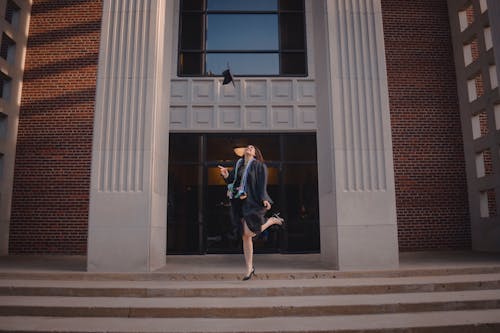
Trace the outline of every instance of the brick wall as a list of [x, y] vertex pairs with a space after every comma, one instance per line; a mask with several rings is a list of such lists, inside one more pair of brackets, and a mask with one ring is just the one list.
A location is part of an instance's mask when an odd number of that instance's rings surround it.
[[19, 123], [14, 182], [9, 249], [10, 253], [86, 254], [93, 119], [102, 5], [101, 0], [34, 0], [32, 10], [26, 59]]
[[416, 0], [412, 1], [382, 0], [382, 6], [385, 40], [394, 156], [399, 245], [401, 251], [414, 250], [470, 248], [470, 232], [464, 157], [452, 46], [446, 0]]

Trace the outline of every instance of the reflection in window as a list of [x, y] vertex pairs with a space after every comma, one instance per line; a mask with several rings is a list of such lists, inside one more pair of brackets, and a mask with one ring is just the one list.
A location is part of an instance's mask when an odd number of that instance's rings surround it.
[[208, 0], [207, 7], [208, 10], [233, 11], [276, 11], [278, 8], [277, 4], [277, 0], [215, 0]]
[[0, 72], [0, 98], [5, 100], [9, 100], [10, 99], [11, 89], [11, 83], [12, 79], [8, 76], [2, 72]]
[[241, 53], [209, 53], [207, 55], [206, 62], [207, 74], [208, 76], [219, 75], [227, 68], [228, 63], [230, 64], [232, 73], [239, 73], [247, 75], [279, 75], [279, 59], [278, 54]]
[[279, 1], [275, 0], [197, 0], [193, 1], [183, 0], [181, 4], [181, 10], [179, 52], [179, 76], [207, 76], [220, 75], [229, 65], [234, 75], [301, 75], [307, 75], [304, 8], [303, 0], [283, 0]]
[[206, 48], [208, 51], [219, 50], [267, 50], [278, 51], [278, 33], [276, 28], [278, 25], [278, 15], [268, 14], [210, 14], [207, 17], [207, 33]]
[[20, 11], [20, 7], [14, 2], [12, 0], [8, 0], [5, 9], [5, 13], [4, 17], [7, 22], [9, 22], [12, 26], [17, 27], [17, 26], [19, 22]]

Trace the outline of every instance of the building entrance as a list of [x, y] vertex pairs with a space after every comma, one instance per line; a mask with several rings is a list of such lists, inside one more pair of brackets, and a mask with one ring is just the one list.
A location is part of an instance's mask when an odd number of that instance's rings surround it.
[[219, 173], [218, 164], [232, 169], [237, 158], [235, 148], [252, 144], [261, 148], [268, 170], [268, 192], [274, 202], [270, 215], [277, 212], [286, 220], [287, 228], [282, 230], [270, 228], [254, 239], [254, 252], [259, 253], [298, 253], [319, 252], [320, 248], [316, 140], [315, 134], [187, 134], [175, 133], [170, 135], [169, 160], [169, 181], [167, 233], [167, 254], [241, 253], [242, 249], [240, 236], [235, 234], [231, 225], [229, 200], [226, 196], [226, 185]]

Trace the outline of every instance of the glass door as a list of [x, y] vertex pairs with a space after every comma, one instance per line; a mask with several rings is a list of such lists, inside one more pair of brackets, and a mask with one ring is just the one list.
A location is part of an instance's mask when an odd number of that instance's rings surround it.
[[232, 135], [212, 134], [171, 134], [170, 143], [167, 248], [167, 254], [212, 253], [242, 253], [241, 239], [231, 222], [230, 209], [230, 202], [226, 195], [226, 185], [219, 172], [218, 164], [232, 169], [238, 157], [234, 148], [251, 144], [261, 148], [268, 170], [268, 193], [275, 202], [268, 215], [279, 212], [286, 221], [287, 227], [284, 231], [274, 227], [270, 228], [254, 239], [254, 253], [270, 253], [277, 252], [288, 253], [319, 252], [319, 218], [317, 180], [316, 140], [314, 134], [236, 134]]

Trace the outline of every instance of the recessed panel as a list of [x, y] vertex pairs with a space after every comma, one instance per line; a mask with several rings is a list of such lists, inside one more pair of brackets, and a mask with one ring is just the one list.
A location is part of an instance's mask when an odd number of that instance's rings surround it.
[[241, 120], [240, 122], [241, 116], [241, 112], [240, 107], [235, 106], [231, 106], [225, 107], [226, 106], [222, 106], [220, 107], [219, 108], [219, 126], [225, 128], [239, 128], [241, 125]]
[[192, 110], [193, 118], [193, 126], [197, 128], [209, 128], [213, 127], [213, 107], [205, 107], [193, 106]]
[[265, 106], [261, 107], [257, 106], [258, 107], [247, 107], [245, 111], [246, 111], [246, 126], [250, 128], [265, 128], [267, 124], [267, 111]]
[[246, 81], [246, 97], [248, 101], [259, 101], [263, 102], [267, 100], [267, 85], [265, 80], [254, 80], [250, 81]]
[[299, 81], [297, 82], [298, 88], [298, 102], [302, 104], [308, 103], [315, 104], [315, 97], [316, 99], [315, 92], [315, 85], [314, 81]]
[[240, 81], [236, 81], [234, 85], [234, 87], [232, 83], [224, 85], [222, 85], [222, 81], [220, 87], [219, 99], [220, 103], [239, 103], [241, 100], [240, 95], [241, 97], [241, 83]]
[[299, 110], [299, 118], [301, 122], [299, 125], [300, 126], [307, 128], [316, 128], [316, 118], [317, 120], [316, 113], [316, 107], [300, 107]]
[[293, 128], [294, 124], [293, 119], [293, 107], [289, 106], [286, 106], [282, 107], [273, 107], [272, 110], [273, 127], [278, 128]]
[[171, 127], [176, 128], [185, 128], [187, 125], [187, 107], [178, 107], [172, 106], [170, 110], [170, 123]]
[[188, 81], [172, 80], [171, 87], [171, 102], [174, 104], [183, 104], [187, 103], [188, 87]]
[[290, 79], [290, 81], [272, 81], [271, 86], [272, 84], [272, 101], [285, 102], [292, 102], [293, 98], [293, 83]]
[[213, 103], [214, 101], [214, 82], [212, 81], [193, 81], [193, 103]]

